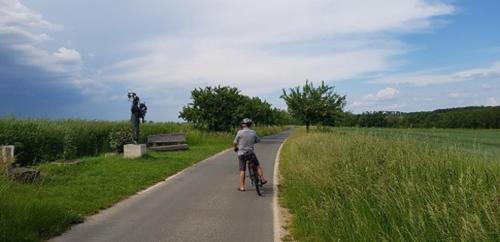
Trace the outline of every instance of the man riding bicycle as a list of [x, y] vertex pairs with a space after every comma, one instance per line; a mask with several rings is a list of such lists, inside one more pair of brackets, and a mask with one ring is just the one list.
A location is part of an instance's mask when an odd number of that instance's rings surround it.
[[259, 138], [254, 130], [250, 129], [252, 125], [252, 120], [245, 118], [240, 124], [240, 129], [236, 135], [233, 143], [235, 152], [237, 152], [238, 156], [239, 163], [240, 179], [240, 185], [238, 189], [240, 191], [245, 191], [245, 180], [246, 162], [251, 159], [257, 166], [257, 171], [258, 175], [261, 179], [263, 184], [267, 183], [267, 181], [263, 176], [263, 170], [254, 152], [254, 144], [260, 142], [260, 138]]

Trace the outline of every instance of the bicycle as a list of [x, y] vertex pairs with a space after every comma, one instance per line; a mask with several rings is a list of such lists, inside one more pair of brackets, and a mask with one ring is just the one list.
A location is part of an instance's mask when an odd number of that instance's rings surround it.
[[263, 186], [261, 178], [258, 175], [258, 171], [257, 173], [258, 167], [255, 163], [253, 157], [250, 155], [249, 155], [245, 157], [245, 159], [247, 164], [249, 177], [250, 180], [252, 185], [255, 186], [258, 196], [262, 196], [261, 188]]

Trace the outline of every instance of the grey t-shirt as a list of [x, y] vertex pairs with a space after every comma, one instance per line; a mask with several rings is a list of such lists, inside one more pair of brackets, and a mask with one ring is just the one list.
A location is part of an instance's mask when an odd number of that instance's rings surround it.
[[260, 142], [260, 138], [257, 135], [255, 131], [246, 127], [238, 131], [235, 138], [233, 143], [238, 145], [238, 155], [243, 155], [245, 152], [250, 151], [254, 151], [254, 144]]

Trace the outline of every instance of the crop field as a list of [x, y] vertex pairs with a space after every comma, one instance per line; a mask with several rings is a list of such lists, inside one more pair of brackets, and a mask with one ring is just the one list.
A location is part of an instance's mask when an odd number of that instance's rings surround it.
[[337, 130], [344, 130], [348, 132], [356, 130], [360, 132], [364, 132], [370, 134], [385, 137], [414, 139], [426, 143], [439, 145], [444, 147], [449, 146], [455, 146], [461, 150], [472, 153], [494, 157], [500, 157], [500, 130], [496, 129], [413, 129], [378, 128], [337, 128]]
[[293, 214], [289, 226], [293, 239], [300, 241], [500, 241], [500, 158], [497, 154], [500, 137], [498, 130], [367, 129], [347, 128], [319, 129], [308, 134], [301, 130], [294, 133], [284, 145], [281, 155], [280, 172], [281, 176], [280, 203]]
[[[146, 124], [141, 128], [143, 132], [142, 141], [147, 134], [181, 132], [187, 135], [187, 142], [190, 147], [189, 151], [165, 152], [150, 152], [142, 158], [131, 160], [123, 159], [121, 155], [110, 152], [110, 133], [122, 129], [126, 131], [128, 127], [126, 122], [76, 121], [21, 120], [5, 119], [0, 121], [2, 143], [7, 144], [11, 142], [24, 143], [25, 152], [31, 152], [32, 156], [37, 158], [35, 165], [41, 172], [41, 178], [31, 185], [11, 181], [0, 174], [0, 241], [39, 241], [44, 240], [64, 231], [72, 224], [81, 222], [86, 217], [112, 205], [121, 200], [168, 177], [189, 166], [231, 146], [234, 133], [216, 132], [209, 133], [199, 131], [186, 124], [164, 123]], [[257, 132], [262, 136], [282, 131], [284, 127], [256, 127]], [[68, 146], [76, 148], [77, 152], [72, 154], [69, 160], [65, 160], [64, 153]]]

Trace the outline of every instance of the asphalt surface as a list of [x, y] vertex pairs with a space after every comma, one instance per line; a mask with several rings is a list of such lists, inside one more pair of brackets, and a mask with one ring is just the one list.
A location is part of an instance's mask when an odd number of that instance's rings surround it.
[[200, 241], [273, 241], [273, 171], [276, 154], [281, 144], [288, 135], [286, 131], [279, 134], [262, 138], [262, 142], [256, 145], [256, 153], [264, 170], [265, 178], [270, 182], [264, 186], [263, 196], [259, 197], [247, 179], [247, 192], [238, 192], [238, 164], [236, 154], [232, 151], [227, 151], [187, 169], [174, 177], [169, 179], [133, 196], [98, 214], [90, 217], [83, 223], [74, 226], [61, 236], [53, 238], [49, 241]]

